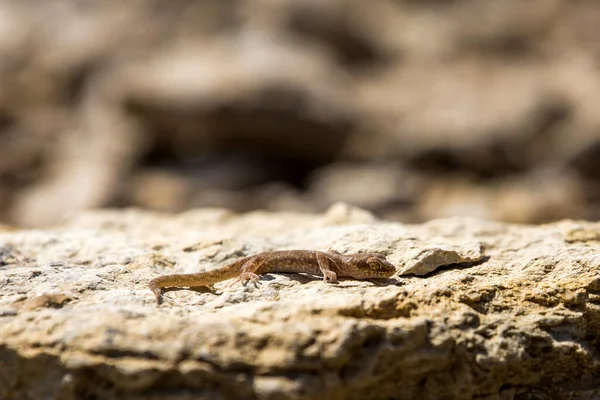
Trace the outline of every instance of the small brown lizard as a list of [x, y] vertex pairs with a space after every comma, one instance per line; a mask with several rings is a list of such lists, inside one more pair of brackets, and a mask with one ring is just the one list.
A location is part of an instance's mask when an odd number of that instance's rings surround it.
[[396, 272], [396, 268], [381, 255], [374, 253], [364, 253], [348, 255], [343, 255], [336, 251], [326, 252], [307, 250], [286, 250], [280, 251], [265, 252], [243, 258], [220, 268], [198, 273], [164, 275], [149, 281], [149, 288], [155, 294], [157, 303], [161, 304], [162, 288], [171, 287], [191, 287], [210, 286], [218, 282], [233, 278], [237, 278], [234, 283], [240, 282], [245, 283], [249, 281], [257, 283], [260, 275], [271, 272], [286, 273], [306, 273], [316, 275], [322, 275], [324, 282], [336, 282], [338, 277], [346, 277], [361, 280], [375, 278], [386, 278], [391, 276]]

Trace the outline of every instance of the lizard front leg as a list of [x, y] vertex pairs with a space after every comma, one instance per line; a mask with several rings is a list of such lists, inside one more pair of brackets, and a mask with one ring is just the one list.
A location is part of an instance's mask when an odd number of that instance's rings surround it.
[[323, 282], [329, 282], [333, 283], [337, 282], [337, 275], [330, 267], [332, 262], [335, 266], [335, 262], [329, 258], [326, 254], [322, 253], [317, 253], [317, 261], [320, 269], [323, 275]]

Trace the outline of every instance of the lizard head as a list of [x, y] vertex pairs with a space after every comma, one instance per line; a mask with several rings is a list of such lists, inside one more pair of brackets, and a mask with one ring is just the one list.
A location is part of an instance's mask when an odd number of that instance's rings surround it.
[[374, 253], [364, 253], [351, 256], [349, 263], [351, 267], [347, 274], [356, 279], [387, 278], [396, 273], [396, 267], [388, 261], [387, 261], [383, 255]]

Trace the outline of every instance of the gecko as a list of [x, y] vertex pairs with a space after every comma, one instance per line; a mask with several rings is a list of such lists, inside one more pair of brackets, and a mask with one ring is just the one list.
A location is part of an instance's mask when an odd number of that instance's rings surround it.
[[269, 273], [305, 273], [323, 276], [323, 282], [336, 283], [338, 277], [343, 277], [361, 280], [376, 278], [390, 278], [396, 271], [396, 267], [378, 253], [363, 253], [343, 255], [336, 251], [326, 252], [310, 250], [283, 250], [264, 252], [246, 257], [219, 268], [198, 273], [165, 275], [152, 279], [149, 283], [149, 289], [155, 294], [157, 303], [160, 304], [162, 299], [162, 289], [170, 287], [187, 287], [191, 288], [205, 286], [210, 287], [214, 284], [229, 279], [236, 278], [232, 284], [250, 282], [257, 284], [262, 274]]

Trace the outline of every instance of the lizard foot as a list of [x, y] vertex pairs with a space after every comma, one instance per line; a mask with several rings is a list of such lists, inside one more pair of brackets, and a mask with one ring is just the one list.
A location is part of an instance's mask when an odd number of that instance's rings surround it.
[[324, 274], [323, 278], [323, 282], [328, 283], [326, 282], [335, 283], [337, 282], [337, 274], [333, 271], [325, 271]]
[[249, 282], [251, 282], [256, 288], [261, 283], [259, 282], [260, 278], [261, 277], [253, 272], [242, 272], [239, 277], [241, 281], [245, 284]]
[[252, 272], [241, 272], [239, 276], [229, 285], [227, 286], [228, 288], [238, 283], [243, 283], [241, 284], [245, 285], [249, 282], [253, 282], [252, 283], [256, 288], [260, 284], [259, 279], [260, 281], [260, 276]]

